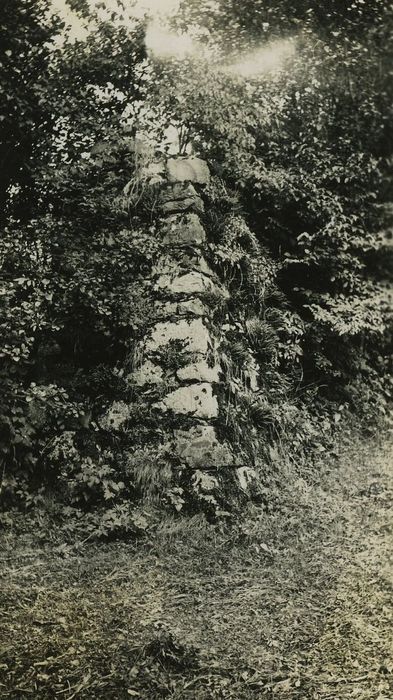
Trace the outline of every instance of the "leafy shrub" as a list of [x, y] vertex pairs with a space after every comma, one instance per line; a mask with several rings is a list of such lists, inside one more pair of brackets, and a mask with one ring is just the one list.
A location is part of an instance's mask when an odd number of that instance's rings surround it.
[[[223, 333], [221, 350], [227, 385], [220, 388], [221, 422], [218, 427], [250, 464], [267, 465], [273, 444], [282, 444], [293, 455], [325, 450], [351, 409], [363, 420], [387, 415], [392, 386], [387, 378], [393, 339], [385, 240], [391, 221], [391, 104], [391, 10], [383, 3], [332, 4], [330, 13], [322, 13], [316, 3], [244, 2], [241, 8], [219, 1], [212, 15], [210, 3], [183, 3], [174, 24], [183, 22], [212, 49], [212, 61], [146, 59], [143, 21], [126, 27], [114, 13], [111, 21], [101, 21], [83, 8], [92, 28], [86, 40], [58, 42], [59, 21], [46, 15], [48, 4], [17, 1], [13, 17], [7, 2], [3, 13], [6, 45], [2, 83], [6, 97], [0, 117], [5, 128], [0, 155], [14, 154], [0, 181], [2, 210], [0, 314], [2, 376], [0, 390], [0, 448], [6, 497], [30, 507], [43, 502], [45, 488], [57, 489], [64, 508], [89, 515], [91, 532], [138, 532], [134, 504], [142, 495], [155, 506], [161, 503], [177, 512], [203, 504], [210, 514], [227, 507], [213, 492], [211, 475], [195, 478], [180, 469], [172, 455], [143, 447], [157, 442], [161, 425], [149, 406], [167, 387], [165, 381], [146, 397], [126, 382], [136, 347], [155, 318], [151, 272], [161, 248], [155, 223], [156, 189], [147, 187], [142, 165], [157, 153], [143, 139], [165, 151], [165, 130], [170, 124], [179, 130], [182, 153], [190, 146], [209, 162], [214, 175], [204, 194], [209, 261], [222, 283], [222, 292], [204, 297]], [[234, 76], [228, 66], [241, 46], [251, 47], [282, 37], [294, 47], [293, 60], [273, 75]], [[160, 352], [160, 362], [170, 374], [187, 358], [176, 340]], [[102, 418], [111, 405], [127, 406], [127, 416], [116, 429]], [[14, 75], [29, 75], [26, 95]], [[27, 30], [20, 36], [21, 15]]]

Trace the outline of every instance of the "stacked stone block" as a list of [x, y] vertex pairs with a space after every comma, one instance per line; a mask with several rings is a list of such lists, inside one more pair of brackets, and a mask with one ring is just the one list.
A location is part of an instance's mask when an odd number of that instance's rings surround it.
[[209, 182], [210, 174], [206, 163], [198, 158], [172, 158], [163, 163], [150, 165], [144, 175], [149, 187], [149, 173], [157, 190], [157, 211], [162, 252], [152, 271], [156, 321], [136, 353], [141, 361], [127, 380], [143, 389], [162, 384], [166, 371], [160, 362], [160, 356], [171, 343], [176, 343], [180, 354], [179, 368], [172, 374], [170, 389], [151, 407], [165, 418], [171, 450], [184, 465], [192, 469], [207, 469], [234, 466], [235, 460], [229, 445], [221, 442], [217, 437], [216, 424], [219, 416], [218, 387], [222, 379], [219, 357], [219, 331], [212, 326], [210, 309], [204, 300], [205, 294], [226, 293], [206, 259], [206, 233], [199, 217], [204, 208], [201, 192]]

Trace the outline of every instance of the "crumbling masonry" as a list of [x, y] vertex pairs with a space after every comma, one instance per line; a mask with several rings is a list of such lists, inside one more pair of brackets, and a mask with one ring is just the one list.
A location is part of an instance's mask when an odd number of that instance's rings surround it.
[[[240, 490], [247, 490], [251, 469], [242, 464], [241, 455], [235, 455], [232, 446], [216, 431], [222, 409], [218, 397], [225, 381], [220, 354], [221, 330], [213, 326], [211, 305], [207, 302], [209, 297], [228, 297], [227, 291], [207, 262], [207, 236], [200, 217], [204, 210], [202, 194], [210, 179], [209, 169], [205, 161], [195, 157], [177, 157], [150, 164], [143, 172], [144, 185], [156, 193], [156, 210], [161, 251], [152, 271], [154, 303], [154, 323], [149, 329], [145, 338], [136, 349], [136, 361], [132, 372], [126, 381], [148, 395], [156, 387], [160, 387], [160, 397], [152, 406], [155, 415], [161, 416], [160, 423], [165, 426], [165, 439], [168, 450], [184, 468], [196, 472], [222, 473], [226, 469], [236, 476]], [[168, 348], [175, 348], [178, 355], [178, 364], [165, 392], [167, 373], [163, 358]], [[116, 422], [114, 405], [108, 422]], [[207, 482], [214, 489], [214, 478]]]

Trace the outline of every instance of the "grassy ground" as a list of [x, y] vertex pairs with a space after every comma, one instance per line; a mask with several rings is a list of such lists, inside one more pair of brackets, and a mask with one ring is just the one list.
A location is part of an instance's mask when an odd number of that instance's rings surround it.
[[382, 444], [354, 449], [338, 459], [325, 459], [319, 471], [276, 465], [279, 488], [273, 489], [268, 510], [251, 509], [242, 525], [221, 532], [198, 516], [188, 521], [166, 521], [152, 539], [137, 543], [85, 544], [62, 544], [54, 532], [52, 542], [38, 543], [33, 534], [17, 538], [13, 530], [3, 533], [0, 635], [0, 696], [4, 698], [33, 698], [40, 700], [159, 698], [210, 700], [221, 699], [392, 700], [393, 696], [393, 478], [388, 447]]

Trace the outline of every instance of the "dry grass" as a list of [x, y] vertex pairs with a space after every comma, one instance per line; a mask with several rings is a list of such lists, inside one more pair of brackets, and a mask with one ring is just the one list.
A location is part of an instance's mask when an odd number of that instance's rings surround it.
[[277, 480], [282, 486], [272, 490], [269, 512], [252, 509], [242, 525], [220, 531], [199, 517], [190, 520], [166, 521], [152, 539], [138, 544], [63, 544], [59, 541], [39, 544], [27, 534], [18, 541], [12, 530], [3, 535], [0, 640], [0, 696], [5, 698], [70, 699], [168, 698], [190, 700], [245, 700], [261, 698], [311, 700], [393, 700], [392, 550], [393, 480], [386, 446], [350, 452], [337, 461], [325, 459], [318, 474], [303, 465], [297, 470], [283, 463], [277, 465]]

